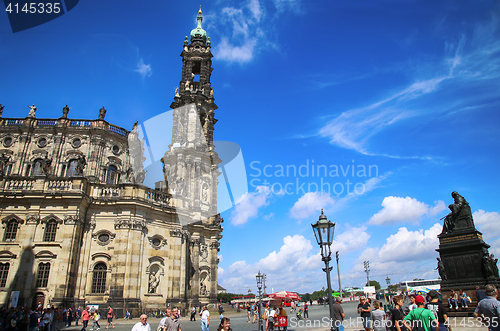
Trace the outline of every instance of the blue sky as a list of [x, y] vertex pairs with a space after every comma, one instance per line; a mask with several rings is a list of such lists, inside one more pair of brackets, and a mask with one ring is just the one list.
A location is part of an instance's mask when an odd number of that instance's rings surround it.
[[[29, 104], [36, 103], [38, 118], [58, 118], [64, 105], [72, 107], [69, 118], [97, 118], [99, 108], [106, 106], [108, 122], [130, 129], [135, 121], [144, 122], [168, 110], [181, 76], [183, 38], [196, 26], [196, 13], [201, 3], [204, 16], [203, 27], [211, 38], [214, 53], [212, 80], [218, 111], [214, 140], [239, 143], [246, 167], [249, 192], [237, 198], [237, 206], [221, 214], [225, 218], [219, 268], [219, 283], [231, 292], [255, 291], [255, 273], [266, 272], [270, 289], [310, 292], [325, 286], [325, 277], [310, 223], [316, 222], [323, 207], [328, 218], [337, 223], [334, 250], [339, 250], [342, 286], [362, 286], [366, 280], [362, 261], [370, 260], [371, 278], [383, 283], [388, 275], [393, 282], [416, 278], [435, 278], [437, 238], [454, 189], [469, 201], [477, 226], [495, 254], [500, 255], [500, 210], [495, 192], [499, 185], [500, 61], [499, 6], [497, 1], [328, 1], [272, 0], [178, 2], [154, 0], [142, 1], [85, 1], [81, 2], [68, 13], [52, 21], [25, 31], [12, 34], [6, 13], [0, 14], [0, 56], [2, 67], [0, 101], [5, 107], [3, 117], [27, 117]], [[337, 287], [336, 271], [331, 280]]]

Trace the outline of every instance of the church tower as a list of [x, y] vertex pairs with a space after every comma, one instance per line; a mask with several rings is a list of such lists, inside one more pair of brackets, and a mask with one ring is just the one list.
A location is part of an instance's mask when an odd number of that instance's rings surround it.
[[210, 39], [202, 28], [202, 12], [200, 7], [197, 18], [198, 23], [196, 28], [191, 31], [189, 43], [187, 35], [184, 44], [184, 49], [181, 54], [183, 62], [182, 73], [182, 78], [176, 92], [174, 99], [170, 107], [174, 110], [173, 117], [172, 143], [162, 159], [167, 186], [175, 201], [174, 203], [182, 221], [187, 217], [187, 222], [206, 219], [217, 214], [217, 199], [218, 165], [221, 161], [214, 149], [213, 140], [213, 134], [214, 126], [217, 121], [214, 116], [214, 112], [217, 107], [214, 102], [213, 91], [210, 80], [212, 70], [211, 63], [212, 57]]
[[190, 32], [190, 39], [186, 36], [182, 53], [182, 74], [180, 84], [175, 91], [174, 100], [170, 106], [173, 110], [173, 120], [172, 141], [162, 159], [166, 188], [172, 197], [178, 219], [188, 234], [185, 239], [189, 242], [188, 263], [186, 267], [186, 292], [188, 300], [193, 303], [215, 301], [217, 293], [217, 255], [222, 228], [222, 220], [217, 211], [217, 188], [219, 172], [218, 166], [221, 161], [216, 153], [213, 138], [214, 125], [217, 121], [213, 115], [217, 107], [215, 103], [211, 84], [212, 58], [210, 38], [202, 27], [202, 12], [200, 7], [197, 18], [197, 27]]

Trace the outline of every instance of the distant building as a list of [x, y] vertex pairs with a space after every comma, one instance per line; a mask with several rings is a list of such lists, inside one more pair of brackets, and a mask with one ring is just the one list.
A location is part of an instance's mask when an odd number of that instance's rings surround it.
[[0, 234], [0, 299], [4, 306], [17, 299], [17, 306], [83, 306], [87, 304], [112, 305], [119, 317], [127, 306], [134, 315], [145, 309], [162, 308], [171, 303], [189, 306], [217, 301], [217, 256], [223, 221], [217, 213], [217, 188], [219, 159], [213, 147], [214, 114], [215, 106], [210, 80], [212, 58], [210, 40], [201, 26], [201, 9], [198, 16], [198, 27], [191, 32], [190, 43], [186, 38], [182, 55], [182, 79], [171, 106], [174, 110], [173, 142], [163, 159], [166, 182], [155, 190], [142, 185], [146, 173], [143, 168], [144, 142], [138, 139], [137, 124], [129, 131], [105, 121], [106, 109], [100, 108], [98, 120], [68, 119], [69, 107], [65, 106], [59, 119], [38, 119], [34, 104], [26, 118], [0, 118], [0, 219], [2, 223]]
[[217, 294], [222, 293], [227, 293], [226, 289], [219, 285], [217, 285]]

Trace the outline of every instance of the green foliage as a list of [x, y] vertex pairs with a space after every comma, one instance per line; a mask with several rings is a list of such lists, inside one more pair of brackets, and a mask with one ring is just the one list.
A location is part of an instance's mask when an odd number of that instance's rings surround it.
[[217, 299], [220, 303], [222, 299], [223, 304], [224, 303], [231, 303], [229, 302], [233, 299], [230, 299], [234, 297], [249, 296], [254, 296], [254, 294], [250, 293], [244, 294], [226, 293], [218, 293], [217, 295]]
[[415, 281], [421, 281], [425, 279], [416, 278], [412, 280]]

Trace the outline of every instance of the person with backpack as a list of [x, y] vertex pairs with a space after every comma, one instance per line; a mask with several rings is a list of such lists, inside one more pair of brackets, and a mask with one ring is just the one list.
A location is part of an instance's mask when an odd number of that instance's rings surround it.
[[373, 305], [374, 310], [372, 310], [371, 315], [372, 326], [374, 331], [386, 331], [386, 327], [385, 323], [386, 315], [379, 301], [375, 301], [374, 300]]
[[404, 316], [402, 311], [402, 307], [404, 300], [401, 296], [395, 296], [393, 297], [393, 301], [395, 308], [391, 311], [390, 312], [388, 318], [388, 329], [391, 331], [406, 331], [406, 328], [404, 324], [403, 319]]
[[438, 328], [435, 328], [434, 331], [451, 331], [451, 327], [448, 318], [445, 306], [439, 300], [439, 293], [435, 290], [429, 291], [430, 302], [426, 304], [425, 308], [429, 309], [434, 315], [437, 319], [439, 324]]
[[[424, 308], [425, 301], [424, 297], [420, 295], [415, 296], [415, 301], [417, 308], [410, 311], [404, 318], [405, 325], [409, 330], [410, 328], [414, 331], [431, 331], [431, 326], [435, 326], [437, 320], [433, 313], [428, 309]], [[408, 324], [408, 320], [412, 322], [413, 328], [410, 327], [410, 324]]]

